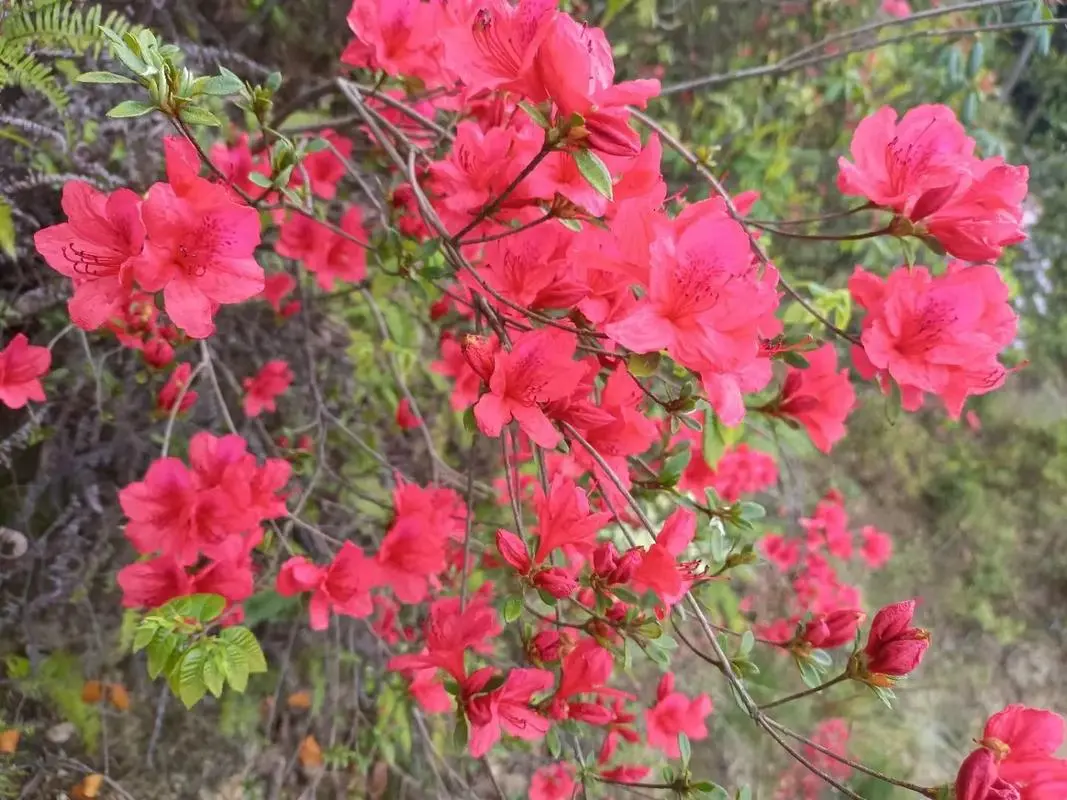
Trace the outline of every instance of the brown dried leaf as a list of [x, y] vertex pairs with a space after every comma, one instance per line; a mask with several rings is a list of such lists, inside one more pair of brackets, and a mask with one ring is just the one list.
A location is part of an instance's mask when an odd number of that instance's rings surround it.
[[306, 710], [310, 708], [312, 704], [311, 694], [307, 690], [302, 690], [290, 694], [287, 699], [287, 705], [290, 709], [297, 710]]
[[20, 737], [20, 732], [15, 729], [9, 729], [0, 732], [0, 754], [12, 754], [16, 752]]
[[108, 698], [111, 704], [118, 710], [124, 712], [128, 710], [130, 706], [130, 700], [128, 692], [122, 684], [113, 683], [108, 685]]
[[83, 702], [93, 704], [100, 702], [103, 696], [103, 684], [98, 680], [91, 680], [85, 682], [82, 689], [81, 698]]
[[323, 757], [321, 747], [313, 735], [308, 735], [303, 741], [300, 746], [298, 754], [298, 758], [301, 765], [306, 769], [313, 769], [323, 766]]
[[370, 800], [380, 800], [384, 795], [388, 787], [388, 764], [383, 761], [377, 761], [372, 767], [369, 780], [367, 786], [367, 795]]
[[98, 797], [104, 780], [102, 774], [92, 773], [84, 777], [74, 788], [72, 792], [72, 797], [76, 800], [92, 800]]

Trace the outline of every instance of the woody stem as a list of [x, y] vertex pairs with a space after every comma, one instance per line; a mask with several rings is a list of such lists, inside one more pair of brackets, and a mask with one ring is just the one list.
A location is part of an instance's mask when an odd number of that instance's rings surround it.
[[458, 244], [463, 237], [486, 219], [497, 212], [502, 206], [504, 201], [519, 185], [525, 178], [529, 176], [552, 150], [546, 138], [546, 142], [541, 149], [522, 170], [501, 192], [497, 197], [481, 209], [475, 217], [455, 235], [451, 237], [452, 244]]
[[759, 710], [766, 710], [789, 703], [796, 700], [818, 693], [847, 679], [847, 674], [841, 674], [817, 686], [789, 695], [759, 706]]
[[791, 730], [775, 720], [767, 717], [767, 722], [782, 733], [827, 756], [858, 771], [882, 781], [930, 798], [936, 798], [938, 794], [935, 788], [925, 787], [886, 775], [863, 764], [841, 755]]
[[889, 226], [874, 230], [850, 234], [805, 234], [795, 233], [752, 221], [746, 220], [752, 226], [775, 235], [796, 239], [814, 241], [857, 241], [876, 237], [889, 233], [891, 229]]

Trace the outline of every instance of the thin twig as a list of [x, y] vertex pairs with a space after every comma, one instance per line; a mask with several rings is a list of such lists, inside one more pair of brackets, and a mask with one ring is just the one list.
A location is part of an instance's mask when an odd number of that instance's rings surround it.
[[183, 401], [187, 394], [191, 389], [200, 372], [204, 369], [206, 362], [201, 361], [192, 372], [180, 389], [174, 401], [169, 413], [161, 449], [161, 457], [165, 457], [168, 455], [169, 447], [175, 423]]
[[220, 386], [210, 351], [206, 341], [201, 339], [200, 346], [202, 364], [207, 372], [218, 404], [227, 426], [231, 433], [238, 435], [238, 430], [230, 413]]
[[816, 694], [849, 678], [846, 674], [841, 674], [816, 686], [778, 699], [764, 704], [759, 705], [759, 709], [763, 711], [789, 703], [802, 698]]

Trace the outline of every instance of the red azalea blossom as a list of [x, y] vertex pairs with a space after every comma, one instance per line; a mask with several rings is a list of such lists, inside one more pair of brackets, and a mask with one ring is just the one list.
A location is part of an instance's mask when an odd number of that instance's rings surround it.
[[529, 795], [530, 800], [572, 800], [576, 789], [575, 771], [572, 765], [564, 762], [554, 764], [542, 767], [535, 772], [531, 780]]
[[276, 398], [287, 390], [293, 381], [293, 373], [286, 361], [280, 360], [273, 360], [264, 365], [254, 377], [245, 379], [243, 385], [245, 390], [244, 407], [245, 413], [250, 417], [258, 416], [265, 411], [276, 411]]
[[404, 430], [411, 430], [419, 427], [420, 423], [419, 417], [412, 410], [410, 401], [406, 397], [401, 399], [397, 406], [395, 416], [395, 420], [398, 426]]
[[884, 280], [858, 267], [849, 282], [849, 289], [859, 305], [868, 311], [863, 320], [862, 347], [853, 347], [853, 358], [863, 378], [879, 377], [885, 387], [888, 377], [900, 385], [903, 407], [909, 411], [920, 408], [924, 393], [938, 394], [952, 417], [958, 420], [967, 396], [984, 394], [1001, 386], [1009, 372], [998, 362], [998, 354], [1014, 341], [1018, 319], [1008, 300], [1009, 289], [994, 266], [965, 267], [957, 261], [949, 264], [947, 273], [933, 277], [925, 267], [899, 267]]
[[0, 352], [0, 402], [12, 409], [22, 408], [29, 401], [44, 402], [46, 399], [40, 378], [47, 373], [51, 365], [51, 352], [48, 348], [30, 345], [27, 337], [20, 333], [13, 337]]
[[[178, 405], [177, 413], [183, 413], [191, 408], [196, 402], [199, 394], [194, 390], [188, 388], [193, 369], [191, 364], [186, 362], [178, 365], [172, 372], [166, 383], [159, 393], [157, 407], [161, 412], [168, 413], [174, 409], [176, 402]], [[181, 398], [179, 404], [178, 398], [181, 394]], [[183, 388], [185, 391], [182, 396]]]
[[774, 408], [776, 414], [793, 419], [803, 425], [816, 447], [827, 454], [834, 444], [845, 435], [844, 421], [855, 405], [855, 393], [849, 378], [847, 369], [837, 370], [837, 354], [833, 345], [828, 343], [816, 350], [804, 353], [809, 365], [805, 369], [790, 368]]
[[322, 630], [328, 628], [330, 611], [359, 619], [368, 616], [373, 612], [370, 590], [379, 584], [380, 576], [375, 560], [365, 556], [361, 549], [347, 540], [328, 566], [320, 567], [301, 557], [293, 557], [284, 563], [277, 579], [277, 592], [285, 597], [308, 591], [312, 592], [309, 607], [311, 629]]
[[512, 351], [499, 351], [495, 356], [492, 374], [489, 379], [489, 391], [481, 396], [474, 410], [479, 427], [486, 436], [497, 437], [505, 424], [514, 418], [523, 431], [536, 443], [543, 447], [554, 448], [560, 440], [560, 435], [542, 409], [540, 405], [569, 396], [577, 382], [578, 376], [572, 361], [577, 339], [571, 334], [551, 327], [514, 336]]
[[141, 198], [129, 189], [119, 189], [109, 195], [99, 192], [86, 182], [67, 181], [63, 188], [62, 205], [68, 221], [39, 231], [34, 236], [35, 247], [51, 268], [73, 280], [75, 293], [69, 304], [71, 319], [79, 327], [88, 330], [97, 328], [119, 313], [121, 307], [128, 303], [133, 289], [133, 262], [142, 252], [145, 241], [145, 227], [141, 220]]
[[649, 745], [662, 751], [668, 758], [678, 758], [680, 754], [678, 739], [678, 734], [685, 733], [691, 741], [697, 741], [707, 738], [708, 733], [704, 719], [712, 712], [712, 701], [705, 693], [692, 700], [674, 689], [674, 674], [669, 672], [662, 677], [657, 689], [657, 703], [646, 711], [646, 736]]
[[157, 183], [150, 188], [141, 211], [147, 236], [143, 252], [133, 263], [134, 276], [141, 287], [150, 292], [163, 290], [165, 310], [176, 325], [193, 338], [207, 338], [214, 330], [213, 317], [218, 305], [245, 301], [263, 291], [265, 274], [252, 255], [260, 241], [260, 220], [255, 210], [235, 199], [227, 188], [185, 172], [186, 168], [178, 161], [168, 163], [169, 183]]

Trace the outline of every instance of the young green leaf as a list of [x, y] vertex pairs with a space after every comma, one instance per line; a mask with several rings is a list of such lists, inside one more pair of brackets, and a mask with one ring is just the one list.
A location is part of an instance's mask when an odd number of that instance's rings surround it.
[[220, 639], [234, 645], [242, 650], [248, 661], [248, 671], [253, 674], [265, 672], [268, 667], [258, 642], [250, 630], [241, 626], [234, 626], [223, 630], [219, 635]]
[[214, 113], [206, 109], [190, 105], [181, 109], [180, 115], [182, 120], [189, 124], [216, 127], [221, 127], [222, 123]]
[[521, 614], [522, 608], [522, 599], [517, 596], [510, 596], [504, 604], [503, 615], [505, 623], [509, 624], [518, 619]]
[[224, 672], [227, 680], [232, 688], [242, 694], [246, 689], [249, 676], [249, 668], [248, 659], [244, 651], [235, 645], [227, 642], [223, 644], [222, 651], [224, 655]]
[[183, 656], [175, 671], [178, 677], [178, 695], [184, 705], [191, 709], [205, 695], [207, 688], [203, 678], [203, 666], [206, 659], [206, 653], [204, 647], [200, 645], [193, 645]]
[[589, 150], [573, 151], [572, 155], [581, 174], [594, 190], [609, 200], [613, 200], [613, 193], [611, 175], [606, 165], [596, 154]]
[[219, 96], [225, 96], [235, 94], [241, 91], [244, 84], [236, 75], [230, 73], [226, 75], [211, 76], [206, 78], [203, 83], [198, 86], [200, 93], [208, 95]]
[[120, 103], [106, 112], [106, 116], [113, 118], [130, 118], [142, 116], [155, 110], [156, 106], [143, 101], [127, 100]]
[[203, 661], [202, 680], [213, 696], [220, 697], [222, 693], [226, 678], [224, 667], [224, 646], [212, 648]]
[[83, 83], [106, 84], [132, 84], [137, 82], [127, 77], [115, 73], [104, 71], [88, 71], [77, 76], [76, 81]]

